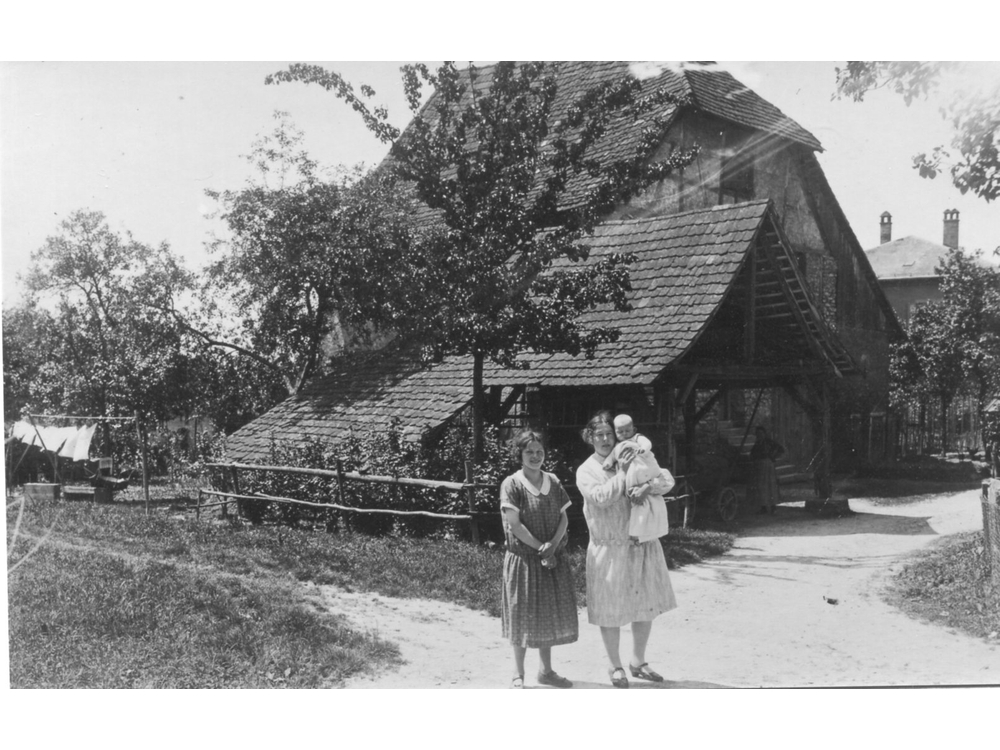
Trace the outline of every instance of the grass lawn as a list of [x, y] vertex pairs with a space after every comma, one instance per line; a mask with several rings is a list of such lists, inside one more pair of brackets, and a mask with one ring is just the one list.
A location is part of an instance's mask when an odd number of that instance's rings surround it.
[[[401, 597], [420, 597], [452, 602], [498, 615], [503, 550], [442, 539], [370, 536], [345, 532], [335, 534], [276, 526], [254, 527], [184, 514], [160, 504], [146, 517], [141, 504], [61, 502], [26, 504], [17, 539], [13, 538], [19, 504], [8, 507], [8, 564], [18, 562], [47, 531], [50, 537], [8, 575], [10, 626], [11, 682], [12, 687], [317, 687], [338, 684], [353, 673], [382, 669], [399, 659], [396, 647], [369, 634], [354, 632], [334, 614], [319, 611], [306, 597], [301, 581]], [[665, 553], [673, 568], [726, 552], [734, 542], [732, 534], [679, 529], [666, 538]], [[584, 549], [576, 548], [568, 555], [576, 577], [579, 604], [584, 605]]]

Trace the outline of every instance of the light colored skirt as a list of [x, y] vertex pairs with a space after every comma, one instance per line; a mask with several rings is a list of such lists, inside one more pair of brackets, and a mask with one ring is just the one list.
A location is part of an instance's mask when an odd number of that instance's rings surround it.
[[651, 621], [657, 616], [677, 607], [661, 543], [657, 540], [636, 544], [628, 541], [597, 543], [592, 540], [587, 549], [586, 578], [588, 622], [603, 627], [619, 627], [632, 622]]

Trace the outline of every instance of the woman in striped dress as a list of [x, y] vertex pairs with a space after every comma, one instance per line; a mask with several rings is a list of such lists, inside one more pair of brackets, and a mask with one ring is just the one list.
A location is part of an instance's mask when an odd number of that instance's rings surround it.
[[533, 430], [522, 430], [511, 444], [522, 469], [504, 480], [499, 491], [506, 541], [506, 552], [503, 565], [502, 620], [503, 635], [512, 642], [516, 671], [510, 687], [524, 688], [524, 662], [527, 648], [538, 648], [541, 665], [537, 677], [538, 684], [562, 688], [571, 688], [572, 682], [553, 671], [551, 663], [551, 646], [575, 642], [578, 637], [578, 619], [573, 581], [570, 568], [562, 553], [566, 546], [568, 519], [566, 511], [571, 502], [556, 476], [542, 471], [545, 454], [542, 436]]
[[620, 627], [631, 622], [632, 650], [629, 668], [633, 677], [658, 682], [664, 679], [646, 663], [645, 653], [654, 617], [677, 607], [660, 541], [654, 540], [635, 545], [629, 542], [628, 532], [631, 504], [642, 502], [648, 492], [663, 494], [672, 484], [672, 477], [650, 481], [645, 492], [629, 499], [626, 493], [625, 474], [636, 453], [624, 448], [616, 469], [606, 471], [602, 463], [611, 454], [616, 440], [611, 414], [605, 411], [597, 414], [582, 431], [583, 440], [594, 448], [594, 453], [577, 469], [576, 482], [584, 500], [584, 512], [590, 535], [586, 564], [586, 582], [588, 621], [599, 627], [610, 664], [609, 675], [615, 688], [628, 688], [628, 681], [619, 655]]

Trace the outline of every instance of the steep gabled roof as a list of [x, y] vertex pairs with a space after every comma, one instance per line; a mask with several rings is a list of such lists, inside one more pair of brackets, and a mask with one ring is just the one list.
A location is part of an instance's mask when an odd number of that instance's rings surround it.
[[[667, 367], [679, 363], [711, 324], [727, 296], [736, 288], [743, 294], [748, 284], [768, 287], [771, 297], [757, 296], [757, 326], [774, 339], [787, 339], [796, 353], [788, 361], [814, 357], [844, 373], [855, 369], [850, 357], [826, 327], [810, 299], [770, 201], [759, 201], [664, 216], [603, 223], [588, 241], [591, 261], [616, 252], [634, 253], [637, 259], [630, 272], [632, 312], [620, 313], [607, 306], [580, 316], [585, 325], [613, 325], [621, 331], [618, 341], [598, 347], [593, 360], [567, 354], [523, 354], [529, 369], [514, 371], [487, 369], [486, 382], [491, 385], [542, 384], [549, 386], [590, 386], [652, 383]], [[743, 270], [751, 253], [761, 256], [753, 280]], [[768, 364], [783, 365], [777, 345]], [[732, 364], [743, 364], [728, 351], [720, 359]], [[780, 268], [769, 268], [768, 252]]]
[[[619, 61], [564, 61], [555, 63], [557, 91], [551, 112], [552, 123], [560, 120], [572, 104], [593, 88], [628, 75], [642, 80], [644, 92], [662, 88], [689, 101], [687, 108], [706, 113], [741, 126], [799, 143], [811, 150], [822, 151], [822, 146], [816, 137], [739, 81], [717, 63], [643, 63]], [[605, 165], [632, 156], [639, 145], [645, 128], [655, 116], [669, 124], [684, 108], [665, 103], [661, 108], [648, 114], [643, 120], [636, 122], [620, 117], [610, 124], [606, 133], [591, 149], [590, 156]], [[599, 179], [581, 173], [571, 180], [561, 200], [564, 205], [575, 205]], [[494, 65], [477, 68], [474, 90], [481, 93], [487, 90], [492, 80]], [[422, 205], [416, 207], [416, 222], [423, 225], [434, 222], [434, 212]], [[433, 121], [436, 98], [432, 93], [422, 110], [422, 115]], [[467, 91], [464, 98], [471, 102], [472, 92]], [[469, 73], [467, 69], [460, 72], [467, 81]]]
[[917, 278], [935, 278], [939, 276], [935, 269], [950, 250], [947, 246], [912, 236], [907, 236], [866, 250], [866, 254], [873, 269], [880, 281]]
[[[511, 371], [488, 366], [484, 377], [489, 385], [599, 386], [651, 383], [669, 367], [706, 354], [737, 369], [743, 365], [738, 345], [735, 350], [727, 341], [742, 342], [742, 319], [750, 286], [761, 291], [753, 297], [760, 342], [760, 364], [797, 369], [803, 361], [847, 373], [854, 368], [851, 360], [814, 309], [769, 200], [646, 219], [610, 222], [600, 225], [588, 241], [591, 261], [616, 252], [633, 252], [631, 312], [600, 309], [585, 315], [586, 323], [614, 325], [622, 330], [618, 342], [599, 346], [593, 360], [565, 355], [524, 354], [531, 369]], [[313, 381], [306, 389], [231, 435], [226, 446], [231, 457], [240, 461], [265, 459], [271, 440], [298, 442], [309, 436], [332, 442], [346, 437], [351, 430], [384, 429], [392, 418], [399, 418], [411, 438], [446, 421], [470, 401], [472, 363], [470, 357], [451, 357], [438, 364], [421, 365], [415, 348], [391, 347], [386, 351], [354, 356], [337, 371]], [[713, 345], [699, 349], [697, 345], [708, 329], [714, 331]]]

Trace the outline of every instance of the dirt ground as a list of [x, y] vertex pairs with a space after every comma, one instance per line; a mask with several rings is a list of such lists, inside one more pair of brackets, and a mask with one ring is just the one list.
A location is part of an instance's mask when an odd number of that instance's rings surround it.
[[[972, 490], [886, 508], [862, 499], [851, 499], [853, 514], [840, 518], [821, 518], [806, 513], [799, 503], [780, 506], [776, 516], [753, 518], [741, 532], [733, 549], [724, 556], [670, 573], [680, 607], [656, 619], [646, 659], [667, 679], [659, 688], [951, 685], [1000, 685], [1000, 639], [973, 638], [940, 625], [912, 620], [880, 599], [879, 591], [912, 553], [924, 549], [945, 535], [982, 528], [978, 491]], [[333, 587], [318, 587], [315, 593], [357, 627], [398, 643], [406, 663], [397, 671], [349, 682], [351, 688], [506, 688], [513, 670], [510, 647], [501, 637], [499, 619], [452, 604], [340, 591]], [[610, 688], [599, 630], [587, 623], [585, 610], [580, 611], [580, 641], [553, 650], [554, 667], [579, 688]], [[535, 687], [537, 652], [529, 651], [526, 687]], [[631, 635], [622, 632], [622, 657], [627, 659]], [[632, 688], [652, 688], [653, 684], [632, 680]]]

